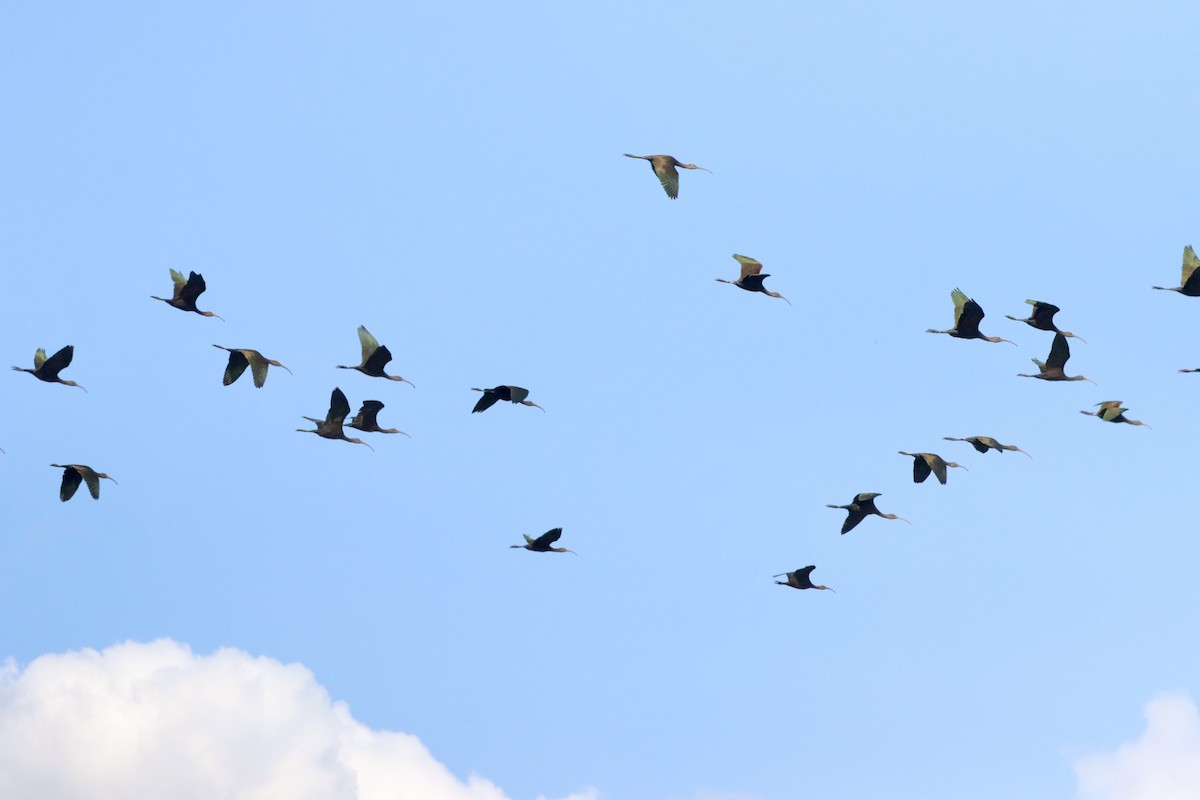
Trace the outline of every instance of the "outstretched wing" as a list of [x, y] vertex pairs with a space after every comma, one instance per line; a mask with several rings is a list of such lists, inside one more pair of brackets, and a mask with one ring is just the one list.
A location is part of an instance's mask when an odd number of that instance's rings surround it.
[[1051, 349], [1046, 364], [1049, 369], [1055, 369], [1059, 370], [1063, 369], [1070, 357], [1069, 346], [1065, 337], [1060, 333], [1055, 333]]
[[507, 399], [511, 402], [516, 403], [520, 403], [527, 399], [529, 395], [529, 391], [521, 387], [513, 386], [506, 386], [509, 396]]
[[180, 289], [177, 282], [176, 287], [178, 292], [177, 297], [183, 300], [188, 301], [194, 304], [197, 298], [206, 291], [206, 285], [203, 277], [200, 273], [190, 272], [186, 285]]
[[239, 378], [244, 372], [248, 365], [248, 361], [241, 351], [235, 350], [230, 351], [226, 370], [223, 379], [223, 384], [228, 387]]
[[955, 327], [960, 333], [971, 332], [978, 332], [978, 325], [986, 315], [979, 304], [965, 295], [960, 289], [955, 289], [952, 293], [956, 308]]
[[373, 400], [367, 400], [363, 402], [357, 415], [355, 416], [353, 426], [364, 430], [378, 428], [377, 418], [378, 412], [385, 406], [381, 401]]
[[931, 472], [930, 466], [923, 456], [915, 456], [913, 466], [913, 479], [915, 483], [922, 483], [927, 479]]
[[990, 448], [987, 444], [985, 444], [978, 438], [968, 440], [977, 451], [981, 453], [987, 453]]
[[1102, 420], [1113, 422], [1123, 415], [1129, 409], [1120, 407], [1116, 406], [1104, 407], [1101, 413]]
[[672, 199], [677, 199], [678, 195], [679, 181], [679, 174], [673, 163], [661, 157], [655, 157], [651, 159], [652, 167], [667, 195]]
[[40, 368], [43, 374], [49, 378], [55, 378], [61, 370], [65, 369], [71, 362], [73, 357], [73, 346], [69, 345], [64, 347], [43, 362]]
[[168, 269], [173, 282], [173, 299], [178, 300], [182, 291], [187, 284], [187, 279], [179, 272], [173, 269]]
[[751, 291], [763, 291], [763, 281], [771, 275], [768, 274], [751, 274], [740, 279], [740, 284], [742, 288]]
[[841, 529], [841, 534], [845, 534], [855, 527], [867, 516], [866, 512], [859, 510], [849, 509], [847, 517]]
[[931, 462], [926, 470], [931, 469], [941, 485], [945, 485], [947, 481], [947, 466], [943, 459], [936, 455], [930, 454], [923, 459], [926, 463]]
[[82, 480], [82, 475], [73, 467], [67, 467], [64, 470], [60, 491], [60, 500], [64, 502], [70, 499], [75, 493], [81, 484]]
[[1060, 308], [1051, 304], [1039, 301], [1031, 300], [1025, 301], [1032, 305], [1034, 309], [1032, 316], [1034, 323], [1034, 327], [1044, 330], [1052, 330], [1054, 327], [1053, 319], [1055, 314], [1059, 312]]
[[562, 528], [556, 528], [548, 531], [531, 542], [534, 547], [545, 547], [547, 548], [559, 539], [562, 533]]
[[330, 407], [326, 419], [326, 423], [334, 423], [341, 425], [351, 409], [348, 400], [344, 394], [340, 389], [335, 387], [331, 394], [331, 398]]
[[1184, 248], [1183, 254], [1182, 273], [1182, 284], [1186, 284], [1200, 266], [1200, 258], [1198, 258], [1192, 246], [1189, 245]]
[[389, 350], [386, 346], [378, 346], [366, 361], [364, 365], [367, 370], [371, 372], [382, 372], [387, 363], [391, 361], [393, 357]]
[[257, 388], [262, 388], [267, 377], [269, 366], [264, 358], [258, 353], [254, 351], [247, 351], [251, 354], [247, 358], [250, 362], [254, 383]]
[[46, 353], [44, 348], [39, 348], [35, 351], [34, 360], [34, 366], [35, 370], [40, 369], [47, 359]]
[[749, 275], [758, 275], [764, 266], [758, 260], [737, 254], [731, 256], [741, 264], [741, 269], [739, 279], [744, 281]]
[[478, 401], [473, 408], [472, 413], [479, 413], [484, 411], [494, 405], [499, 399], [498, 394], [493, 390], [485, 390], [482, 397]]
[[364, 366], [371, 356], [379, 346], [378, 342], [372, 334], [363, 326], [359, 326], [357, 331], [361, 346], [361, 362]]
[[94, 471], [88, 470], [83, 476], [92, 497], [98, 500], [100, 496], [100, 491], [99, 478]]

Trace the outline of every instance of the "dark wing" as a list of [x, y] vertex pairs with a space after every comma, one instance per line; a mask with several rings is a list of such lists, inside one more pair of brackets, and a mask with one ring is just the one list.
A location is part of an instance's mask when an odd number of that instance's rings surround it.
[[234, 350], [230, 352], [228, 363], [223, 378], [223, 384], [226, 386], [230, 385], [238, 379], [245, 371], [249, 363], [245, 356], [239, 351]]
[[967, 333], [978, 333], [979, 329], [979, 325], [985, 316], [985, 314], [980, 305], [972, 299], [968, 299], [962, 304], [962, 309], [956, 320], [955, 328], [960, 334]]
[[925, 458], [921, 456], [915, 456], [913, 467], [913, 479], [915, 483], [921, 483], [925, 481], [931, 473], [931, 469]]
[[943, 459], [933, 454], [929, 454], [922, 460], [927, 462], [932, 461], [927, 470], [932, 469], [940, 484], [945, 485], [947, 481], [947, 466]]
[[988, 445], [983, 443], [978, 439], [972, 439], [968, 440], [977, 451], [981, 453], [987, 453], [990, 449]]
[[333, 423], [342, 424], [345, 418], [350, 412], [350, 405], [345, 395], [339, 388], [335, 388], [331, 395], [330, 407], [326, 419], [326, 423]]
[[376, 348], [366, 360], [364, 364], [365, 369], [370, 372], [382, 372], [386, 364], [392, 360], [392, 355], [386, 346], [381, 345]]
[[178, 297], [182, 300], [194, 304], [196, 300], [206, 289], [206, 285], [202, 275], [195, 272], [190, 272], [189, 277], [185, 286], [179, 290]]
[[181, 273], [173, 269], [168, 269], [173, 282], [173, 300], [178, 300], [182, 291], [188, 282]]
[[1070, 357], [1069, 346], [1067, 340], [1061, 333], [1056, 333], [1054, 337], [1050, 353], [1046, 362], [1045, 369], [1053, 369], [1062, 370]]
[[763, 291], [763, 281], [771, 275], [769, 274], [751, 274], [740, 279], [740, 285], [745, 289], [749, 291]]
[[363, 403], [354, 421], [361, 427], [365, 429], [372, 429], [378, 427], [377, 418], [378, 413], [385, 405], [380, 401], [374, 400], [366, 400]]
[[90, 493], [94, 499], [98, 500], [100, 496], [100, 491], [99, 478], [94, 471], [89, 470], [83, 477], [86, 482]]
[[472, 413], [479, 413], [484, 411], [494, 405], [499, 399], [499, 395], [493, 390], [485, 390], [482, 397], [478, 401], [473, 408]]
[[805, 588], [813, 586], [811, 579], [811, 574], [815, 568], [815, 565], [810, 565], [797, 570], [793, 573], [795, 577], [796, 583]]
[[1043, 330], [1054, 330], [1055, 326], [1053, 321], [1054, 315], [1060, 311], [1060, 307], [1039, 301], [1026, 301], [1032, 305], [1034, 310], [1032, 316], [1034, 323], [1034, 327]]
[[559, 539], [562, 533], [562, 528], [556, 528], [548, 531], [531, 542], [531, 545], [536, 548], [547, 548]]
[[508, 397], [504, 397], [504, 393], [501, 393], [501, 398], [514, 403], [519, 403], [527, 399], [529, 391], [521, 387], [513, 386], [499, 387], [506, 390]]
[[73, 346], [69, 345], [61, 349], [43, 363], [39, 371], [47, 377], [52, 379], [57, 377], [59, 372], [64, 369], [71, 363], [73, 356]]
[[675, 166], [671, 162], [659, 157], [651, 158], [652, 167], [667, 195], [672, 199], [677, 199], [678, 195], [679, 181], [679, 175]]
[[848, 510], [848, 515], [841, 529], [841, 534], [845, 534], [858, 525], [868, 514], [860, 508], [856, 510], [852, 509]]
[[76, 492], [82, 482], [82, 475], [73, 467], [67, 467], [64, 470], [60, 491], [60, 500], [64, 502], [70, 499]]

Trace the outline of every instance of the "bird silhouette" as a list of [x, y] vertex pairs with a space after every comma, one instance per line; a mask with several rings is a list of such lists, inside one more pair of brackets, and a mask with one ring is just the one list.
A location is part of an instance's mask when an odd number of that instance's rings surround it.
[[965, 438], [947, 437], [942, 438], [946, 440], [967, 442], [971, 444], [975, 450], [981, 453], [986, 453], [990, 450], [996, 450], [1000, 452], [1008, 450], [1021, 452], [1032, 459], [1032, 456], [1020, 448], [1014, 445], [1006, 445], [999, 443], [995, 438], [984, 436], [974, 436]]
[[563, 528], [556, 528], [548, 531], [535, 539], [527, 535], [523, 535], [527, 543], [523, 545], [511, 545], [510, 549], [522, 548], [535, 552], [569, 552], [576, 555], [576, 552], [563, 547], [551, 547], [561, 536]]
[[1186, 296], [1193, 297], [1200, 296], [1200, 260], [1190, 245], [1184, 248], [1183, 255], [1181, 285], [1177, 287], [1166, 287], [1154, 286], [1153, 289], [1174, 291]]
[[362, 363], [352, 366], [340, 365], [336, 368], [356, 370], [371, 377], [380, 377], [395, 381], [400, 381], [408, 383], [415, 388], [411, 381], [396, 375], [389, 375], [384, 372], [384, 368], [392, 359], [392, 355], [386, 346], [380, 345], [373, 335], [362, 325], [357, 330], [360, 341], [362, 354]]
[[927, 479], [931, 472], [935, 475], [938, 481], [944, 486], [947, 482], [947, 467], [968, 469], [954, 462], [947, 462], [938, 455], [931, 453], [910, 453], [902, 451], [897, 451], [901, 454], [914, 458], [913, 471], [913, 477], [914, 483], [922, 483]]
[[956, 338], [969, 339], [979, 339], [993, 343], [1007, 342], [1015, 345], [1015, 342], [999, 337], [986, 337], [979, 331], [979, 324], [986, 315], [977, 302], [967, 297], [958, 287], [950, 293], [955, 306], [955, 325], [952, 329], [946, 330], [927, 329], [927, 333], [946, 334]]
[[173, 297], [169, 299], [153, 296], [152, 299], [160, 300], [180, 310], [195, 313], [208, 317], [215, 317], [224, 321], [222, 317], [210, 311], [202, 311], [196, 308], [196, 300], [206, 289], [206, 284], [202, 275], [193, 271], [186, 280], [179, 271], [169, 269], [174, 285]]
[[375, 400], [364, 401], [357, 414], [347, 426], [366, 432], [377, 432], [387, 434], [402, 434], [411, 438], [409, 434], [393, 428], [384, 429], [379, 426], [377, 420], [378, 412], [385, 407], [381, 401]]
[[25, 372], [33, 375], [41, 381], [57, 383], [82, 389], [86, 392], [85, 388], [73, 381], [61, 379], [58, 374], [69, 365], [73, 358], [73, 345], [68, 345], [61, 349], [48, 359], [43, 348], [37, 349], [34, 356], [34, 369], [30, 369], [13, 366], [12, 370]]
[[778, 585], [790, 586], [797, 589], [811, 589], [835, 591], [830, 587], [822, 585], [815, 585], [811, 580], [811, 573], [815, 569], [815, 565], [810, 565], [791, 572], [778, 574], [772, 577], [776, 577], [786, 576], [786, 581], [774, 581]]
[[522, 387], [503, 385], [488, 389], [472, 388], [472, 391], [482, 392], [483, 396], [477, 401], [471, 413], [481, 413], [500, 401], [507, 401], [533, 407], [537, 407], [545, 412], [545, 409], [535, 403], [526, 399], [530, 392]]
[[1023, 319], [1009, 315], [1005, 315], [1008, 319], [1025, 323], [1036, 329], [1058, 333], [1068, 338], [1077, 338], [1085, 343], [1084, 339], [1070, 332], [1062, 331], [1056, 327], [1053, 321], [1054, 316], [1062, 309], [1052, 304], [1029, 299], [1024, 302], [1033, 306], [1032, 316]]
[[51, 464], [50, 466], [64, 470], [60, 490], [60, 501], [65, 502], [72, 498], [82, 482], [86, 482], [90, 493], [95, 500], [100, 498], [100, 488], [99, 479], [107, 479], [117, 483], [114, 479], [104, 473], [100, 473], [85, 465], [65, 465]]
[[716, 281], [734, 285], [744, 290], [755, 292], [760, 292], [772, 297], [783, 299], [791, 306], [790, 302], [779, 293], [766, 290], [763, 285], [763, 281], [771, 274], [760, 274], [763, 267], [760, 261], [738, 254], [733, 254], [733, 258], [741, 264], [740, 278], [734, 281], [717, 278]]
[[262, 388], [266, 379], [269, 366], [276, 366], [284, 369], [291, 374], [291, 370], [277, 361], [266, 359], [258, 350], [230, 348], [214, 344], [215, 348], [229, 351], [228, 363], [223, 378], [223, 384], [228, 387], [243, 374], [247, 367], [251, 367], [254, 385], [258, 388]]
[[1046, 361], [1043, 362], [1035, 358], [1031, 359], [1040, 370], [1039, 374], [1018, 374], [1018, 376], [1042, 379], [1048, 381], [1075, 381], [1084, 380], [1096, 384], [1092, 380], [1083, 376], [1067, 376], [1064, 371], [1065, 365], [1070, 357], [1069, 346], [1063, 333], [1056, 333], [1053, 340], [1051, 349]]
[[343, 421], [350, 411], [350, 406], [345, 394], [336, 386], [331, 395], [330, 407], [324, 420], [304, 416], [303, 418], [318, 425], [316, 429], [295, 429], [299, 432], [311, 432], [328, 439], [337, 439], [366, 446], [373, 450], [372, 446], [360, 439], [347, 437], [343, 429]]
[[847, 533], [859, 524], [866, 516], [875, 515], [888, 519], [899, 519], [911, 525], [907, 519], [894, 514], [884, 514], [877, 509], [874, 500], [881, 493], [859, 493], [849, 505], [837, 505], [827, 504], [828, 508], [843, 509], [848, 511], [848, 515], [841, 529], [842, 534]]
[[685, 164], [679, 161], [675, 157], [668, 155], [661, 155], [641, 156], [629, 154], [623, 154], [627, 157], [648, 160], [654, 172], [659, 179], [668, 197], [677, 200], [679, 187], [679, 174], [676, 167], [692, 170], [700, 169], [711, 173], [711, 170], [692, 164]]
[[1124, 414], [1128, 409], [1122, 407], [1122, 401], [1117, 401], [1106, 401], [1097, 404], [1101, 410], [1097, 412], [1087, 411], [1080, 411], [1081, 414], [1095, 416], [1106, 422], [1119, 423], [1125, 423], [1138, 426], [1152, 427], [1143, 422], [1126, 418]]

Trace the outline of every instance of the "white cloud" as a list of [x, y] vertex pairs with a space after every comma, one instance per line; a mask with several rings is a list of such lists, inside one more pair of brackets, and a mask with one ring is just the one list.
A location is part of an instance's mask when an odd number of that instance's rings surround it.
[[1146, 729], [1138, 741], [1120, 746], [1115, 752], [1090, 755], [1079, 760], [1075, 764], [1080, 796], [1089, 800], [1200, 800], [1200, 715], [1195, 704], [1188, 696], [1180, 694], [1164, 694], [1150, 701], [1145, 708]]
[[[21, 670], [10, 661], [0, 673], [0, 798], [37, 798], [41, 800], [214, 800], [506, 800], [505, 794], [492, 783], [475, 775], [461, 782], [428, 752], [414, 735], [370, 729], [354, 720], [345, 704], [332, 701], [308, 669], [226, 648], [204, 657], [168, 639], [145, 644], [127, 643], [107, 648], [41, 656]], [[596, 800], [592, 790], [573, 796], [577, 800]]]

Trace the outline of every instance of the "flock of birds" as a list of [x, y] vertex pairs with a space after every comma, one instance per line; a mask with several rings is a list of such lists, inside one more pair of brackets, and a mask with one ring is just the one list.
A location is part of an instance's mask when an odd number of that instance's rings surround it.
[[[364, 400], [357, 414], [346, 422], [352, 408], [341, 388], [333, 388], [325, 419], [303, 417], [317, 427], [298, 430], [373, 448], [369, 443], [345, 435], [346, 426], [363, 432], [410, 435], [395, 428], [380, 428], [377, 415], [386, 406], [379, 400]], [[1032, 359], [1039, 373], [1018, 375], [1048, 381], [1093, 381], [1081, 375], [1069, 376], [1064, 371], [1070, 356], [1068, 337], [1087, 341], [1056, 326], [1054, 319], [1060, 308], [1049, 303], [1027, 299], [1033, 310], [1028, 318], [1005, 317], [1054, 334], [1047, 360]], [[1016, 343], [1000, 337], [983, 335], [979, 327], [986, 314], [978, 303], [956, 287], [951, 294], [954, 305], [954, 325], [951, 329], [926, 331], [962, 339], [978, 339], [993, 343]], [[255, 387], [263, 388], [271, 365], [292, 372], [289, 368], [253, 349], [213, 346], [229, 353], [222, 384], [232, 385], [250, 368]], [[358, 327], [362, 361], [356, 365], [337, 365], [338, 369], [354, 369], [367, 376], [414, 384], [405, 378], [385, 371], [393, 356], [364, 326]], [[173, 268], [169, 271], [175, 287], [171, 298], [150, 296], [179, 310], [224, 320], [213, 312], [198, 309], [196, 303], [207, 287], [202, 274], [192, 271], [187, 278]], [[33, 369], [12, 367], [44, 381], [87, 390], [77, 382], [60, 377], [73, 361], [74, 348], [69, 344], [48, 357], [44, 348], [36, 350]], [[99, 500], [101, 478], [117, 483], [113, 477], [81, 464], [50, 464], [63, 471], [59, 496], [64, 502], [72, 498], [81, 484], [86, 484], [92, 497]], [[686, 164], [669, 155], [639, 156], [625, 153], [627, 157], [647, 160], [669, 198], [679, 198], [679, 169], [711, 171], [693, 164]], [[848, 512], [840, 533], [847, 534], [869, 516], [912, 523], [896, 514], [885, 514], [874, 504], [880, 493], [858, 493], [848, 505], [827, 505]], [[943, 486], [948, 482], [948, 468], [968, 469], [933, 452], [898, 452], [913, 459], [913, 482], [922, 484], [932, 473]], [[789, 302], [783, 295], [765, 289], [762, 262], [736, 253], [732, 257], [741, 265], [738, 280], [715, 280]], [[486, 389], [472, 388], [482, 394], [470, 413], [481, 413], [501, 401], [544, 409], [528, 399], [530, 392], [522, 387], [503, 385]], [[1200, 260], [1191, 246], [1184, 247], [1181, 286], [1151, 288], [1174, 292], [1190, 297], [1200, 297]], [[1142, 421], [1126, 418], [1122, 400], [1097, 403], [1098, 411], [1080, 411], [1108, 422], [1151, 427]], [[775, 575], [776, 584], [796, 588], [834, 591], [829, 587], [812, 583], [813, 564], [796, 570]], [[949, 441], [968, 442], [978, 453], [1014, 451], [1033, 457], [1022, 449], [987, 436], [942, 437]], [[535, 538], [525, 534], [525, 543], [510, 546], [536, 552], [575, 552], [564, 547], [551, 546], [562, 536], [562, 528], [555, 528]], [[1200, 372], [1200, 369], [1183, 369], [1179, 372]]]

